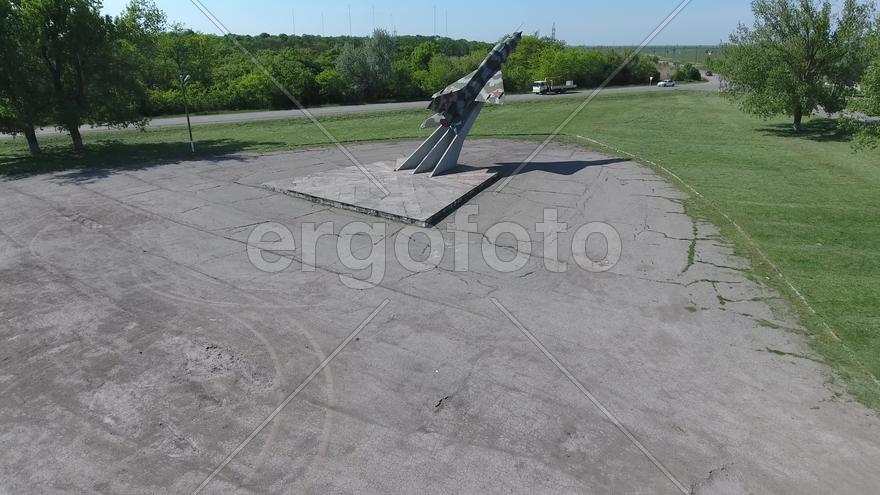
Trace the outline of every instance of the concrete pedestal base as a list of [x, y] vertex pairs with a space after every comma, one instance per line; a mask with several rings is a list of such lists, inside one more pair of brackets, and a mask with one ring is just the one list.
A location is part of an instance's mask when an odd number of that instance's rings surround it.
[[386, 195], [370, 181], [362, 171], [354, 166], [326, 171], [307, 176], [275, 181], [262, 184], [268, 189], [327, 205], [421, 226], [430, 226], [434, 225], [478, 193], [493, 183], [499, 176], [497, 168], [477, 168], [460, 166], [441, 176], [431, 177], [427, 174], [414, 174], [408, 171], [395, 171], [397, 162], [378, 162], [364, 165], [391, 194]]

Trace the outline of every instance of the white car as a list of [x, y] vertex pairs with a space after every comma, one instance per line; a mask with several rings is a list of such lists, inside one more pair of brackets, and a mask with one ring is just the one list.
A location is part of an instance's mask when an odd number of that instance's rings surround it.
[[675, 87], [676, 85], [675, 81], [673, 80], [661, 80], [657, 85], [657, 87]]

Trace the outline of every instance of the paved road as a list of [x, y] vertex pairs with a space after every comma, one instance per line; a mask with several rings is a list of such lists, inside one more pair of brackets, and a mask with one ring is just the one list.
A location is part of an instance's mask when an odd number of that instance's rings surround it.
[[[379, 219], [278, 194], [261, 187], [264, 182], [335, 170], [349, 162], [334, 148], [39, 176], [0, 182], [0, 478], [0, 493], [190, 493], [348, 337], [350, 343], [220, 472], [203, 493], [397, 493], [788, 494], [870, 494], [880, 485], [880, 418], [838, 394], [828, 368], [815, 360], [802, 328], [788, 316], [777, 294], [747, 277], [739, 259], [713, 226], [687, 217], [681, 192], [642, 165], [552, 143], [498, 195], [486, 191], [472, 199], [474, 232], [462, 240], [441, 221], [432, 246], [423, 235], [401, 237], [401, 224], [385, 221], [385, 238], [339, 235], [345, 225]], [[619, 231], [623, 248], [621, 261], [604, 274], [584, 271], [571, 258], [572, 234], [585, 223], [603, 221]], [[268, 274], [251, 265], [244, 242], [261, 222], [280, 222], [292, 231], [298, 247], [285, 270]], [[479, 139], [466, 146], [462, 162], [480, 165], [491, 159], [516, 164], [534, 150], [534, 143]], [[533, 239], [525, 267], [510, 273], [489, 268], [483, 246], [508, 261], [529, 248], [504, 234], [489, 245], [490, 227], [503, 221], [522, 225]], [[546, 209], [554, 209], [569, 231], [555, 234], [566, 273], [546, 269], [544, 243], [536, 231]], [[365, 163], [405, 156], [417, 143], [355, 145], [349, 149]], [[416, 273], [405, 268], [394, 254], [399, 244], [420, 261], [437, 250], [445, 254], [438, 268]], [[327, 227], [337, 234], [321, 236], [313, 259], [305, 255], [301, 232]], [[378, 278], [374, 289], [348, 289], [339, 273]], [[338, 255], [349, 238], [362, 270], [346, 268]], [[492, 301], [498, 300], [557, 361], [553, 362]], [[351, 334], [386, 299], [391, 301], [352, 339]], [[467, 256], [468, 271], [455, 271], [454, 259]], [[680, 491], [660, 468], [661, 464], [684, 487]]]
[[[191, 120], [194, 125], [270, 120], [301, 117], [305, 115], [299, 110], [280, 110], [192, 116]], [[428, 102], [416, 101], [414, 102], [403, 102], [321, 107], [309, 109], [312, 114], [317, 116], [395, 110], [425, 108]], [[689, 84], [678, 86], [674, 88], [659, 88], [651, 86], [616, 87], [603, 90], [602, 94], [629, 94], [653, 92], [694, 91], [718, 91], [719, 85], [717, 78], [712, 77], [708, 83]], [[564, 98], [583, 98], [590, 94], [589, 89], [560, 95], [549, 95], [543, 96], [531, 94], [518, 94], [505, 96], [508, 102], [528, 101], [541, 99]], [[186, 125], [185, 117], [154, 118], [148, 126], [154, 128]], [[106, 130], [106, 128], [83, 127], [81, 132], [92, 132]], [[37, 132], [43, 135], [58, 133], [53, 129], [44, 129]]]

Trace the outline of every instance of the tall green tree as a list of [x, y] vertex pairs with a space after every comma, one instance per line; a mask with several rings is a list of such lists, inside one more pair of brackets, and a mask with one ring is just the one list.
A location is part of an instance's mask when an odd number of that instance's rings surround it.
[[793, 129], [800, 132], [803, 117], [811, 115], [820, 105], [826, 112], [837, 112], [845, 106], [847, 98], [852, 95], [864, 69], [865, 46], [870, 26], [871, 4], [845, 0], [835, 15], [830, 1], [802, 0], [754, 0], [751, 5], [756, 20], [752, 28], [741, 25], [730, 38], [730, 44], [724, 48], [720, 71], [726, 80], [725, 93], [740, 104], [744, 111], [764, 117], [783, 114], [793, 117]]
[[[165, 79], [172, 87], [176, 86], [180, 74], [191, 75], [193, 80], [210, 83], [212, 68], [217, 64], [215, 51], [212, 46], [212, 37], [194, 32], [175, 22], [168, 32], [161, 35], [158, 40], [159, 52], [166, 67]], [[213, 40], [216, 45], [223, 40]]]
[[166, 15], [152, 0], [130, 0], [122, 14], [114, 19], [120, 55], [136, 62], [140, 83], [147, 88], [158, 87], [162, 82], [163, 76], [160, 65], [157, 60], [161, 59], [161, 49], [159, 41], [167, 26]]
[[392, 62], [397, 50], [394, 40], [388, 32], [381, 29], [376, 29], [371, 37], [366, 39], [362, 45], [358, 46], [347, 44], [343, 48], [338, 59], [336, 68], [339, 73], [359, 97], [371, 100], [379, 98], [386, 95], [387, 86], [392, 76]]
[[19, 0], [0, 0], [0, 132], [21, 133], [25, 135], [32, 155], [39, 155], [40, 149], [34, 128], [46, 123], [49, 111], [47, 100], [49, 96], [47, 81], [42, 75], [38, 54], [34, 49], [31, 34], [24, 26], [21, 15], [21, 6]]
[[38, 51], [52, 89], [52, 116], [57, 125], [70, 133], [75, 151], [81, 151], [84, 147], [79, 127], [84, 124], [118, 126], [143, 125], [144, 120], [139, 113], [138, 104], [143, 98], [143, 87], [139, 84], [137, 59], [121, 45], [122, 36], [111, 18], [100, 14], [101, 2], [97, 0], [21, 0], [22, 14], [27, 29], [33, 34]]

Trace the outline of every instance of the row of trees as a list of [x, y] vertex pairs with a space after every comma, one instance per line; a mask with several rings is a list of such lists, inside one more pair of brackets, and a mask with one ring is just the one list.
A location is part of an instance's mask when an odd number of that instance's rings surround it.
[[[425, 98], [475, 68], [493, 45], [489, 43], [418, 36], [392, 36], [381, 29], [368, 38], [262, 35], [257, 37], [239, 36], [235, 39], [258, 59], [263, 66], [304, 104], [312, 104]], [[177, 112], [182, 105], [180, 89], [176, 84], [175, 71], [183, 70], [192, 76], [193, 82], [189, 91], [192, 107], [197, 111], [210, 111], [266, 108], [281, 109], [294, 105], [245, 54], [222, 37], [191, 32], [178, 27], [159, 35], [159, 46], [185, 47], [187, 64], [156, 61], [157, 67], [164, 63], [169, 67], [159, 71], [148, 89], [147, 116]], [[610, 50], [592, 50], [567, 46], [562, 42], [535, 36], [526, 36], [505, 66], [505, 82], [511, 92], [529, 91], [532, 81], [545, 78], [570, 79], [585, 87], [599, 85], [625, 58], [627, 53]], [[658, 75], [655, 57], [638, 57], [614, 78], [613, 84], [642, 83]]]
[[[291, 108], [294, 104], [251, 59], [250, 54], [287, 90], [304, 104], [356, 102], [368, 100], [418, 98], [424, 94], [411, 73], [419, 55], [411, 55], [430, 38], [415, 36], [392, 37], [387, 32], [378, 31], [370, 38], [272, 35], [248, 36], [235, 36], [235, 44], [223, 37], [193, 32], [173, 25], [156, 37], [159, 54], [150, 64], [144, 113], [151, 116], [179, 112], [182, 107], [182, 96], [178, 81], [179, 74], [188, 74], [192, 79], [187, 93], [194, 111]], [[432, 41], [435, 52], [461, 66], [470, 54], [489, 47], [489, 43], [444, 39]], [[249, 54], [243, 53], [239, 46], [245, 47]]]
[[792, 116], [794, 131], [801, 131], [803, 119], [819, 109], [829, 113], [841, 113], [845, 127], [867, 140], [877, 136], [877, 124], [870, 116], [880, 116], [880, 36], [873, 3], [861, 3], [855, 0], [844, 0], [836, 13], [828, 0], [755, 0], [752, 4], [755, 20], [754, 27], [740, 26], [723, 49], [717, 67], [726, 80], [725, 91], [731, 98], [739, 103], [744, 111], [764, 117], [781, 114]]
[[[492, 43], [419, 36], [393, 36], [379, 29], [369, 38], [271, 35], [235, 36], [234, 44], [224, 37], [194, 32], [166, 22], [166, 17], [151, 0], [133, 0], [119, 17], [102, 16], [100, 0], [0, 0], [0, 132], [24, 134], [34, 155], [40, 153], [35, 130], [48, 124], [70, 132], [75, 150], [83, 150], [80, 125], [143, 126], [149, 116], [179, 113], [183, 107], [182, 74], [191, 76], [186, 91], [190, 108], [197, 112], [252, 109], [285, 109], [294, 105], [273, 78], [305, 105], [368, 101], [422, 99], [474, 69], [492, 47]], [[628, 52], [568, 47], [562, 41], [526, 35], [505, 66], [505, 82], [510, 92], [528, 91], [534, 79], [573, 79], [580, 87], [596, 87], [624, 61]], [[612, 84], [644, 83], [659, 76], [656, 57], [638, 56], [614, 78]], [[250, 54], [272, 75], [272, 79], [252, 61]]]
[[40, 153], [34, 128], [51, 123], [69, 132], [76, 150], [84, 148], [79, 128], [84, 123], [116, 125], [138, 125], [144, 122], [140, 106], [143, 100], [144, 86], [140, 77], [144, 53], [141, 45], [149, 44], [164, 21], [160, 13], [141, 2], [133, 2], [124, 16], [114, 19], [100, 15], [100, 2], [92, 0], [0, 0], [0, 132], [22, 132], [26, 137], [32, 153]]

